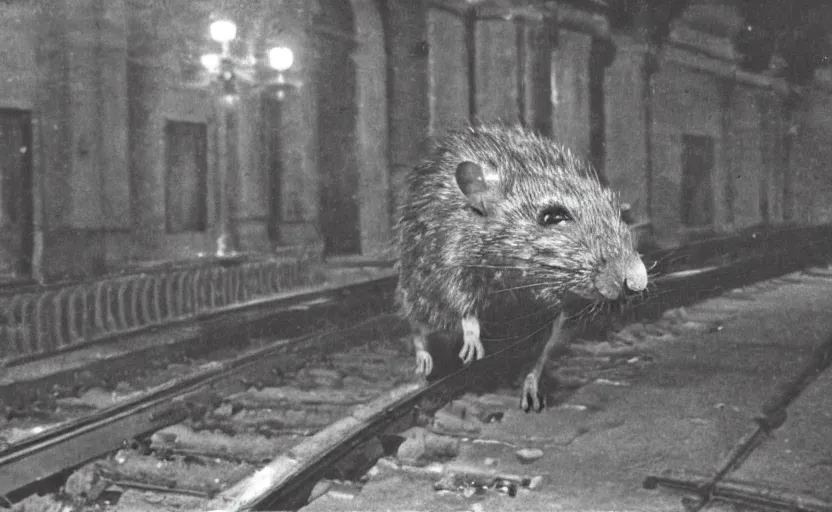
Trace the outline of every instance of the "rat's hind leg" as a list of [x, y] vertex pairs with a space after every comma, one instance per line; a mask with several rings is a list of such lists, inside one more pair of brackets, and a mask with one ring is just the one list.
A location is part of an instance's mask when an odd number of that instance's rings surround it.
[[540, 413], [545, 405], [545, 399], [539, 390], [540, 379], [545, 367], [545, 365], [554, 348], [559, 345], [564, 345], [568, 343], [568, 333], [563, 327], [566, 317], [565, 313], [561, 312], [553, 325], [553, 330], [545, 344], [541, 353], [533, 368], [526, 376], [524, 382], [521, 401], [521, 408], [526, 412], [533, 410]]
[[473, 315], [462, 318], [463, 340], [463, 346], [459, 354], [459, 356], [466, 365], [476, 359], [480, 359], [486, 354], [480, 338], [480, 325], [478, 319]]
[[427, 376], [433, 371], [433, 361], [431, 356], [427, 349], [427, 339], [430, 332], [428, 328], [421, 324], [415, 322], [411, 322], [411, 329], [413, 333], [413, 342], [416, 358], [416, 373], [420, 375]]

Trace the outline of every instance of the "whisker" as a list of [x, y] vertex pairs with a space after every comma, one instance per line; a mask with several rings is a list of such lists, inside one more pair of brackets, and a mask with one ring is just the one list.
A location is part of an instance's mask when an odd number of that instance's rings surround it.
[[596, 307], [597, 307], [594, 301], [590, 302], [574, 315], [576, 318], [586, 313], [587, 315], [591, 314], [592, 310]]
[[673, 292], [670, 290], [666, 290], [652, 294], [643, 300], [646, 303], [651, 302], [655, 300], [659, 299], [663, 296]]
[[556, 287], [561, 283], [547, 282], [538, 282], [534, 283], [526, 284], [505, 288], [501, 288], [490, 292], [493, 294], [504, 292], [508, 292], [522, 289], [526, 289], [545, 286], [549, 286]]
[[[522, 338], [516, 341], [523, 341], [535, 336], [544, 330], [552, 326], [557, 320], [557, 315], [553, 319], [544, 323], [543, 326]], [[494, 338], [489, 341], [504, 341], [513, 340], [517, 338]]]
[[528, 267], [510, 266], [489, 265], [479, 264], [469, 264], [461, 266], [464, 268], [483, 268], [499, 270], [516, 270], [521, 271], [528, 270]]
[[558, 303], [548, 304], [539, 309], [534, 309], [530, 312], [524, 315], [519, 316], [511, 318], [508, 322], [514, 322], [527, 319], [535, 316], [540, 315], [558, 312], [562, 308], [562, 304]]

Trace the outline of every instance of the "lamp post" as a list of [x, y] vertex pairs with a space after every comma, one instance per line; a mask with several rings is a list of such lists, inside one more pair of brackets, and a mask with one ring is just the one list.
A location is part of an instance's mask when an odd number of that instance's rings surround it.
[[218, 125], [218, 187], [219, 192], [218, 221], [220, 232], [216, 242], [216, 255], [220, 257], [235, 254], [237, 250], [237, 245], [233, 235], [230, 216], [230, 195], [229, 178], [236, 170], [239, 160], [239, 148], [237, 142], [237, 106], [239, 102], [238, 82], [242, 82], [252, 89], [273, 92], [277, 100], [282, 101], [293, 88], [298, 86], [284, 76], [294, 63], [294, 54], [291, 49], [283, 46], [270, 47], [261, 57], [249, 54], [240, 57], [232, 52], [231, 44], [237, 37], [237, 27], [234, 22], [226, 19], [218, 19], [209, 26], [210, 38], [220, 45], [221, 53], [209, 53], [201, 56], [200, 61], [204, 69], [209, 73], [219, 98], [220, 121]]

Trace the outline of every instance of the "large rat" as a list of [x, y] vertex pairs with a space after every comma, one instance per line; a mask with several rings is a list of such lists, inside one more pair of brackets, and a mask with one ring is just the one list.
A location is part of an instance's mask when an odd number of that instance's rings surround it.
[[564, 315], [561, 305], [567, 292], [596, 301], [617, 299], [629, 291], [640, 292], [647, 286], [647, 271], [632, 242], [630, 230], [622, 219], [620, 204], [615, 193], [603, 186], [589, 163], [545, 137], [518, 126], [482, 125], [451, 133], [439, 139], [431, 156], [407, 175], [397, 222], [399, 283], [397, 293], [402, 312], [412, 326], [418, 373], [429, 375], [434, 365], [427, 348], [427, 337], [431, 332], [463, 330], [463, 347], [459, 355], [466, 364], [485, 355], [480, 336], [480, 322], [489, 307], [498, 307], [501, 295], [494, 291], [509, 289], [553, 311], [553, 329], [532, 371], [525, 378], [521, 408], [541, 411], [545, 404], [538, 388], [545, 361], [555, 346], [564, 342]]

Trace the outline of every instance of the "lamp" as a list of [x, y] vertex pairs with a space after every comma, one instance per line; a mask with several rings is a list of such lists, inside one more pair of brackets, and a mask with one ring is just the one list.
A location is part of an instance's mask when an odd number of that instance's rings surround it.
[[292, 65], [294, 61], [294, 54], [292, 50], [286, 47], [273, 47], [268, 52], [268, 58], [269, 66], [281, 73], [287, 71]]
[[268, 65], [278, 73], [273, 83], [275, 90], [276, 98], [281, 101], [285, 98], [288, 90], [295, 86], [287, 81], [284, 74], [292, 65], [294, 60], [294, 53], [290, 48], [278, 46], [271, 48], [268, 52]]
[[209, 30], [212, 39], [224, 45], [227, 45], [236, 38], [237, 29], [236, 24], [232, 21], [224, 19], [220, 19], [211, 23]]
[[211, 39], [220, 44], [222, 49], [221, 53], [209, 53], [201, 56], [200, 61], [202, 66], [219, 84], [219, 88], [226, 102], [232, 103], [236, 100], [237, 92], [236, 82], [238, 78], [251, 85], [273, 90], [277, 99], [282, 101], [286, 96], [288, 91], [299, 86], [287, 79], [286, 73], [294, 63], [294, 51], [286, 46], [275, 46], [268, 49], [265, 55], [265, 66], [261, 65], [260, 69], [266, 67], [277, 73], [272, 78], [264, 80], [259, 78], [256, 72], [257, 64], [257, 59], [250, 55], [242, 58], [234, 56], [231, 51], [231, 44], [237, 37], [237, 27], [235, 23], [227, 19], [219, 19], [212, 22], [209, 27], [209, 32]]
[[268, 49], [259, 59], [250, 53], [241, 56], [232, 51], [232, 43], [237, 39], [238, 31], [237, 25], [229, 19], [218, 19], [209, 24], [209, 37], [222, 48], [218, 53], [206, 53], [200, 57], [200, 63], [215, 85], [215, 90], [227, 109], [223, 114], [221, 126], [225, 156], [219, 170], [218, 187], [221, 191], [221, 201], [219, 207], [219, 223], [221, 231], [217, 243], [216, 256], [225, 256], [236, 252], [232, 226], [230, 222], [229, 185], [229, 175], [239, 159], [239, 149], [236, 145], [236, 125], [233, 119], [236, 114], [236, 104], [239, 97], [237, 86], [238, 80], [256, 90], [274, 91], [276, 99], [283, 100], [289, 90], [299, 86], [284, 76], [294, 63], [294, 53], [290, 48], [283, 46], [275, 46]]

